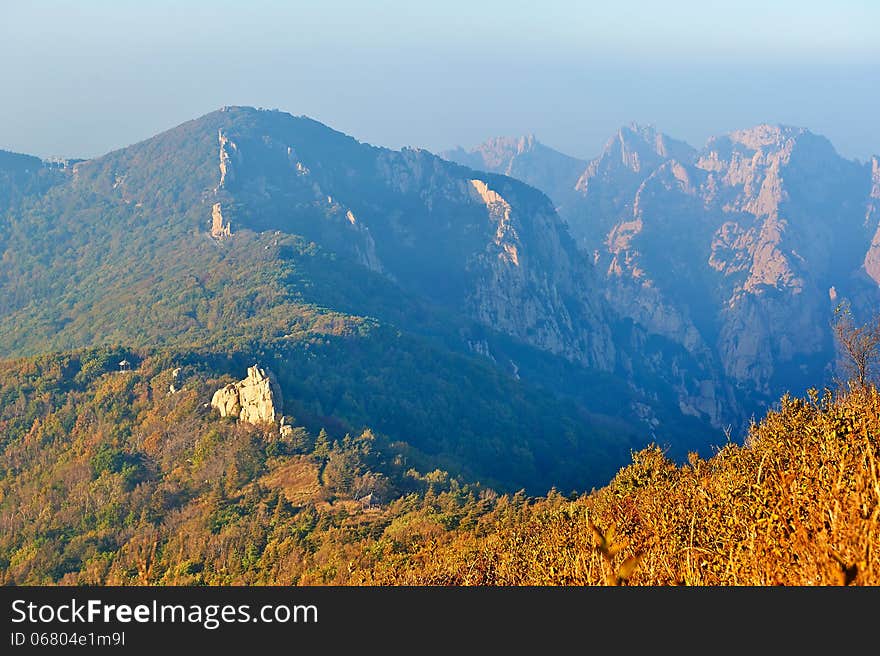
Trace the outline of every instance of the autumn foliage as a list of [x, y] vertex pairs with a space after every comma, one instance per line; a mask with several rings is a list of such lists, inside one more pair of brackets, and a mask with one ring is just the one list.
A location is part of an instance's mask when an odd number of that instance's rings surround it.
[[608, 582], [650, 585], [819, 585], [880, 583], [880, 439], [880, 394], [872, 388], [837, 396], [812, 392], [808, 399], [782, 398], [779, 408], [752, 427], [745, 445], [729, 444], [707, 460], [692, 455], [689, 463], [678, 468], [656, 446], [642, 450], [604, 489], [571, 501], [555, 493], [534, 503], [502, 502], [472, 530], [449, 534], [371, 574], [371, 582], [494, 585], [600, 585]]
[[154, 357], [127, 374], [106, 371], [117, 355], [110, 353], [47, 358], [2, 364], [0, 379], [0, 579], [7, 584], [97, 584], [640, 585], [880, 585], [880, 395], [873, 386], [856, 386], [846, 392], [811, 392], [806, 399], [787, 397], [750, 430], [744, 444], [729, 443], [708, 459], [692, 455], [687, 463], [675, 464], [655, 445], [637, 452], [605, 487], [586, 494], [503, 495], [439, 469], [424, 468], [424, 453], [367, 429], [346, 435], [298, 428], [282, 437], [276, 426], [251, 426], [222, 418], [204, 404], [213, 389], [227, 381], [196, 362], [183, 367], [179, 391], [169, 391], [173, 363]]

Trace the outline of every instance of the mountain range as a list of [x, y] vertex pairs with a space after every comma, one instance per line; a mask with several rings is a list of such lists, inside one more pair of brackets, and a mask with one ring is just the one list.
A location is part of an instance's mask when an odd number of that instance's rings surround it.
[[[607, 479], [646, 438], [644, 427], [621, 408], [648, 407], [648, 400], [609, 370], [613, 346], [602, 303], [579, 278], [593, 275], [546, 196], [512, 178], [474, 172], [420, 150], [392, 151], [364, 144], [310, 119], [279, 112], [232, 107], [191, 121], [146, 141], [93, 160], [46, 164], [26, 156], [3, 154], [4, 193], [0, 217], [0, 357], [94, 358], [73, 352], [102, 346], [134, 364], [159, 359], [206, 368], [209, 375], [238, 377], [257, 361], [278, 377], [288, 420], [341, 439], [368, 426], [409, 447], [427, 471], [437, 467], [503, 489], [586, 488]], [[42, 413], [37, 410], [14, 412], [5, 437], [12, 444]], [[655, 420], [692, 427], [693, 446], [705, 440], [701, 425], [662, 407]]]
[[212, 376], [240, 377], [256, 360], [275, 373], [291, 420], [340, 437], [368, 426], [409, 447], [412, 461], [506, 489], [585, 489], [609, 479], [633, 450], [657, 440], [677, 457], [724, 441], [722, 427], [736, 432], [780, 394], [832, 381], [835, 354], [829, 325], [835, 305], [846, 298], [863, 315], [876, 303], [880, 260], [880, 165], [844, 160], [825, 139], [801, 129], [761, 126], [712, 140], [700, 151], [643, 126], [623, 127], [590, 163], [561, 154], [529, 137], [491, 140], [473, 150], [435, 154], [419, 149], [390, 150], [365, 144], [307, 117], [244, 107], [228, 107], [94, 160], [51, 162], [0, 151], [0, 357], [27, 358], [111, 346], [114, 354], [134, 362], [188, 363]]
[[646, 126], [628, 125], [608, 140], [601, 154], [589, 163], [565, 156], [530, 138], [490, 140], [474, 149], [444, 152], [444, 157], [485, 170], [512, 173], [550, 195], [598, 280], [596, 288], [612, 315], [628, 319], [650, 336], [661, 336], [686, 349], [692, 358], [690, 365], [668, 362], [679, 374], [676, 386], [681, 412], [707, 417], [715, 426], [741, 422], [786, 392], [803, 393], [809, 386], [833, 385], [836, 354], [831, 328], [835, 309], [845, 300], [859, 317], [871, 316], [878, 303], [878, 272], [880, 161], [876, 156], [866, 163], [841, 158], [828, 140], [799, 127], [761, 125], [711, 139], [699, 150]]

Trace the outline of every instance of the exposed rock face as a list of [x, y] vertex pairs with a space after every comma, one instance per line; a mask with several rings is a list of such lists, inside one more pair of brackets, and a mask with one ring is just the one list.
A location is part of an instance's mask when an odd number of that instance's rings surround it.
[[[220, 130], [220, 165], [212, 234], [223, 238], [233, 222], [238, 230], [277, 230], [300, 235], [395, 281], [408, 291], [426, 298], [432, 303], [459, 312], [528, 343], [583, 364], [608, 370], [614, 369], [614, 349], [602, 301], [591, 293], [593, 268], [578, 255], [577, 248], [550, 201], [542, 193], [511, 178], [471, 171], [418, 148], [395, 151], [368, 146], [307, 118], [241, 108], [233, 108], [212, 118], [226, 123]], [[537, 147], [533, 141], [518, 146], [524, 155]]]
[[219, 158], [220, 178], [217, 190], [225, 188], [228, 182], [232, 182], [234, 178], [232, 171], [231, 163], [233, 156], [237, 156], [238, 147], [235, 143], [230, 141], [221, 128], [218, 132], [219, 148]]
[[[533, 139], [491, 139], [472, 151], [454, 150], [444, 155], [468, 166], [507, 173], [529, 182], [551, 195], [588, 261], [595, 266], [600, 280], [595, 283], [614, 315], [633, 322], [633, 330], [615, 335], [615, 363], [637, 380], [648, 370], [663, 378], [677, 394], [681, 412], [706, 417], [717, 425], [748, 416], [760, 403], [826, 379], [833, 352], [829, 325], [836, 302], [851, 299], [857, 311], [869, 312], [880, 299], [880, 161], [875, 157], [867, 166], [841, 158], [827, 140], [804, 129], [765, 124], [712, 139], [699, 151], [648, 126], [624, 126], [608, 141], [602, 153], [572, 177], [571, 162], [552, 168], [564, 155], [549, 156]], [[651, 336], [658, 336], [683, 349], [682, 353], [663, 345], [650, 352]], [[496, 198], [483, 198], [498, 218], [505, 215]], [[510, 242], [507, 258], [533, 246]], [[515, 277], [497, 281], [496, 288], [516, 289]]]
[[211, 406], [217, 409], [222, 417], [233, 416], [247, 423], [258, 424], [272, 423], [281, 417], [281, 392], [271, 373], [257, 365], [248, 368], [248, 374], [245, 379], [234, 384], [229, 384], [215, 392], [211, 401]]
[[880, 237], [876, 236], [880, 187], [876, 161], [867, 167], [841, 158], [826, 139], [797, 128], [763, 125], [710, 140], [699, 152], [648, 129], [624, 128], [609, 142], [601, 156], [589, 164], [577, 187], [583, 197], [565, 213], [574, 234], [605, 277], [605, 296], [616, 312], [648, 330], [684, 346], [698, 364], [686, 373], [691, 391], [679, 397], [683, 412], [694, 408], [716, 422], [751, 411], [743, 399], [774, 396], [824, 379], [833, 356], [829, 326], [833, 309], [828, 288], [845, 297], [861, 299], [864, 308], [877, 300], [876, 280], [880, 277]]
[[180, 391], [180, 387], [177, 386], [182, 384], [181, 371], [183, 370], [179, 367], [173, 369], [171, 375], [172, 381], [169, 386], [169, 393], [174, 394]]
[[232, 236], [231, 226], [229, 222], [224, 220], [220, 202], [213, 204], [212, 211], [212, 221], [211, 236], [217, 239], [223, 239], [223, 238]]
[[517, 247], [518, 237], [516, 231], [511, 224], [511, 207], [504, 198], [494, 191], [490, 189], [484, 181], [473, 178], [470, 182], [476, 192], [477, 197], [486, 205], [490, 216], [497, 224], [494, 237], [494, 243], [500, 250], [498, 256], [514, 266], [519, 266], [519, 259]]
[[240, 417], [242, 421], [255, 424], [275, 421], [277, 415], [276, 404], [280, 406], [280, 391], [271, 381], [266, 371], [256, 366], [248, 368], [248, 377], [239, 383], [239, 400], [241, 407]]
[[227, 417], [231, 416], [236, 417], [240, 416], [241, 408], [237, 384], [229, 384], [215, 392], [211, 400], [211, 406], [217, 409], [220, 413], [221, 417]]
[[499, 137], [490, 139], [471, 150], [458, 148], [440, 153], [443, 158], [477, 170], [507, 175], [521, 180], [547, 194], [558, 209], [564, 207], [575, 197], [574, 190], [576, 183], [588, 162], [561, 153], [537, 141], [534, 135], [518, 137]]
[[467, 295], [465, 307], [480, 322], [514, 336], [521, 340], [585, 365], [612, 371], [615, 365], [615, 350], [603, 308], [590, 293], [593, 283], [593, 269], [578, 256], [575, 246], [549, 204], [532, 208], [527, 225], [515, 210], [523, 205], [506, 201], [514, 189], [492, 189], [484, 180], [470, 180], [476, 198], [485, 206], [492, 230], [492, 241], [467, 266], [481, 275], [475, 277], [475, 288]]
[[869, 249], [864, 261], [864, 268], [867, 275], [880, 286], [880, 158], [874, 156], [871, 160], [871, 188], [865, 221], [866, 228], [875, 230]]

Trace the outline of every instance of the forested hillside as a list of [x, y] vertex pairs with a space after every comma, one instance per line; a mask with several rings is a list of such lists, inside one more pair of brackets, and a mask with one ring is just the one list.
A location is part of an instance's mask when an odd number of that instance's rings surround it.
[[[654, 375], [661, 364], [626, 358], [628, 372], [615, 371], [610, 319], [603, 318], [601, 300], [589, 291], [590, 272], [546, 198], [538, 191], [503, 176], [479, 174], [421, 151], [374, 148], [307, 118], [249, 108], [226, 108], [100, 158], [54, 167], [27, 156], [0, 157], [6, 193], [0, 200], [0, 357], [69, 352], [101, 345], [123, 345], [146, 356], [164, 350], [205, 357], [213, 375], [239, 376], [257, 359], [277, 375], [289, 405], [283, 410], [311, 428], [357, 432], [365, 426], [420, 449], [454, 473], [507, 490], [587, 489], [606, 481], [634, 449], [656, 437], [680, 457], [720, 439], [720, 432], [679, 410], [674, 391]], [[667, 346], [627, 326], [617, 327], [647, 355]]]
[[524, 584], [878, 584], [880, 395], [871, 387], [839, 394], [813, 392], [807, 399], [788, 398], [752, 429], [745, 445], [728, 444], [707, 460], [693, 454], [686, 465], [675, 465], [656, 445], [637, 452], [609, 484], [590, 493], [566, 496], [552, 489], [545, 497], [503, 494], [435, 467], [437, 458], [368, 429], [345, 435], [299, 427], [282, 434], [276, 424], [256, 426], [220, 416], [205, 400], [231, 377], [213, 378], [207, 367], [170, 355], [145, 358], [133, 372], [113, 372], [119, 351], [101, 350], [3, 364], [0, 378], [2, 453], [0, 461], [0, 565], [4, 583], [33, 584]]

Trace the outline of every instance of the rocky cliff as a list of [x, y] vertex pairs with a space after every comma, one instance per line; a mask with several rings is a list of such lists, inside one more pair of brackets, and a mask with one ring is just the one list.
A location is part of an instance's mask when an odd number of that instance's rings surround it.
[[477, 170], [501, 174], [519, 179], [547, 194], [558, 209], [563, 208], [575, 197], [574, 187], [588, 162], [566, 155], [539, 142], [534, 135], [517, 137], [498, 137], [490, 139], [472, 149], [467, 150], [460, 147], [439, 153], [441, 157]]
[[261, 424], [272, 423], [281, 418], [282, 400], [280, 388], [271, 372], [257, 365], [248, 368], [246, 379], [227, 385], [214, 393], [210, 402], [212, 407], [218, 410], [222, 417], [238, 417], [241, 421], [253, 424]]
[[[210, 123], [219, 125], [213, 185], [203, 192], [209, 206], [210, 234], [235, 248], [233, 233], [245, 229], [299, 234], [396, 282], [405, 289], [520, 340], [587, 366], [610, 370], [615, 366], [614, 346], [603, 304], [591, 293], [593, 274], [591, 264], [584, 262], [552, 203], [539, 191], [512, 178], [473, 171], [419, 149], [389, 150], [364, 144], [308, 118], [242, 108], [230, 108], [210, 115]], [[537, 147], [533, 140], [517, 145], [522, 155]]]
[[[578, 198], [563, 205], [562, 214], [586, 256], [602, 277], [603, 294], [616, 314], [632, 321], [651, 335], [659, 335], [685, 348], [694, 361], [682, 371], [679, 399], [682, 411], [707, 416], [716, 424], [753, 412], [754, 404], [829, 378], [833, 351], [829, 325], [835, 304], [845, 298], [856, 300], [857, 310], [867, 313], [878, 299], [877, 281], [880, 276], [880, 175], [876, 158], [866, 165], [841, 158], [827, 140], [802, 128], [762, 125], [712, 139], [699, 151], [649, 128], [632, 125], [621, 129], [607, 144], [602, 153], [585, 167], [574, 188]], [[671, 371], [676, 366], [661, 354], [654, 367]]]
[[880, 157], [874, 156], [871, 160], [871, 189], [867, 206], [865, 221], [866, 228], [875, 230], [872, 240], [864, 261], [864, 271], [876, 283], [880, 286]]

